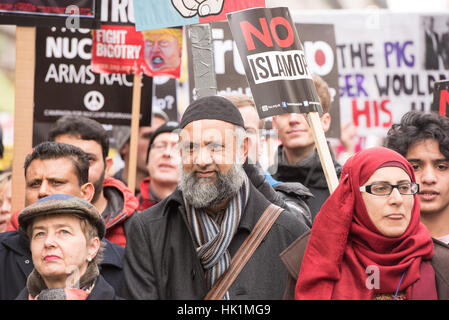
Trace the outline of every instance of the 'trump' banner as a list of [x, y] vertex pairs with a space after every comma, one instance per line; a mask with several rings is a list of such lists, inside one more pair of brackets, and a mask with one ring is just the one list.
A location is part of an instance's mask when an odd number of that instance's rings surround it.
[[226, 20], [226, 14], [228, 13], [255, 7], [265, 7], [265, 0], [170, 0], [134, 0], [135, 7], [136, 29], [138, 31], [171, 27], [210, 22], [215, 21]]
[[238, 47], [240, 55], [260, 118], [265, 118], [285, 113], [307, 113], [313, 111], [321, 111], [320, 102], [315, 89], [303, 48], [287, 8], [275, 8], [269, 9], [262, 8], [247, 10], [229, 14], [228, 19], [231, 30]]

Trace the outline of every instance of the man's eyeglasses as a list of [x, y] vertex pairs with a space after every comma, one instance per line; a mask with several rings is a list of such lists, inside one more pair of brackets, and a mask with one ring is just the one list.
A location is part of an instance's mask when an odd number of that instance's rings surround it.
[[374, 195], [381, 196], [386, 196], [391, 194], [394, 188], [397, 188], [400, 194], [405, 195], [411, 195], [415, 194], [419, 192], [419, 184], [413, 182], [409, 182], [401, 183], [394, 185], [386, 183], [374, 183], [370, 185], [360, 187], [360, 192], [367, 192]]

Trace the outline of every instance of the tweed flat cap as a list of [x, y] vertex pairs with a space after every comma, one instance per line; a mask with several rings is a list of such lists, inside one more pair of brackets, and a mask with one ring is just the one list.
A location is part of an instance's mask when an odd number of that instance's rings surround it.
[[244, 121], [239, 110], [232, 102], [225, 98], [220, 96], [208, 96], [196, 100], [187, 107], [182, 117], [180, 127], [183, 128], [191, 122], [204, 119], [213, 119], [228, 122], [244, 128]]
[[40, 216], [62, 214], [74, 214], [87, 219], [93, 226], [97, 228], [99, 237], [101, 239], [105, 236], [106, 229], [104, 221], [97, 209], [90, 203], [80, 198], [65, 194], [54, 194], [43, 198], [28, 206], [21, 211], [18, 216], [19, 226], [19, 231], [26, 233], [28, 226], [32, 223], [33, 219]]

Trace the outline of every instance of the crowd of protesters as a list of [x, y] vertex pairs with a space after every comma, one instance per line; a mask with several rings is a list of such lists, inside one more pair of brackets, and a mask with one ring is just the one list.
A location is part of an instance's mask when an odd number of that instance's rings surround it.
[[[25, 208], [11, 213], [11, 172], [0, 175], [0, 299], [38, 300], [191, 299], [264, 299], [381, 299], [449, 299], [449, 119], [434, 113], [410, 111], [388, 130], [384, 145], [355, 152], [341, 163], [329, 148], [340, 185], [330, 194], [311, 129], [304, 114], [287, 113], [273, 117], [273, 127], [278, 133], [280, 143], [272, 166], [265, 171], [260, 164], [260, 130], [264, 125], [251, 98], [244, 95], [200, 97], [186, 108], [179, 123], [171, 121], [160, 111], [154, 114], [152, 127], [140, 127], [136, 191], [126, 186], [129, 157], [129, 130], [114, 131], [114, 138], [125, 163], [124, 169], [112, 175], [113, 159], [109, 156], [110, 136], [99, 122], [81, 117], [62, 117], [53, 126], [46, 141], [34, 147], [24, 162], [25, 190]], [[331, 101], [327, 85], [320, 77], [314, 75], [313, 79], [323, 110], [319, 117], [324, 131], [329, 130]]]

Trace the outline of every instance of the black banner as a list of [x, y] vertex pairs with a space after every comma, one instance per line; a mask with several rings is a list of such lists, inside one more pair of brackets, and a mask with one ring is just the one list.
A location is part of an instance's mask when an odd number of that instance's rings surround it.
[[28, 26], [54, 26], [70, 28], [98, 28], [98, 23], [96, 1], [94, 0], [2, 0], [0, 4], [0, 24], [8, 24]]
[[243, 63], [250, 88], [259, 113], [259, 118], [264, 118], [285, 113], [306, 113], [314, 111], [321, 112], [321, 105], [314, 86], [301, 42], [297, 32], [287, 8], [258, 8], [229, 14], [228, 19], [233, 37], [236, 42]]
[[340, 105], [339, 82], [339, 78], [334, 27], [332, 24], [297, 23], [296, 28], [303, 44], [309, 68], [312, 72], [322, 77], [324, 81], [328, 84], [331, 98], [331, 107], [329, 111], [332, 121], [329, 129], [326, 133], [326, 137], [331, 138], [340, 138], [341, 133], [340, 124]]
[[[103, 124], [130, 125], [131, 117], [133, 82], [133, 75], [111, 74], [97, 74], [92, 72], [91, 63], [91, 51], [92, 39], [90, 30], [76, 30], [63, 32], [54, 28], [37, 28], [36, 37], [36, 60], [34, 100], [35, 104], [34, 113], [34, 119], [38, 122], [52, 122], [64, 115], [77, 115], [89, 117]], [[151, 125], [152, 79], [144, 76], [142, 81], [141, 108], [140, 125]]]
[[178, 117], [177, 104], [177, 80], [173, 78], [163, 77], [153, 77], [153, 106], [157, 106], [166, 113], [170, 121], [179, 121]]

